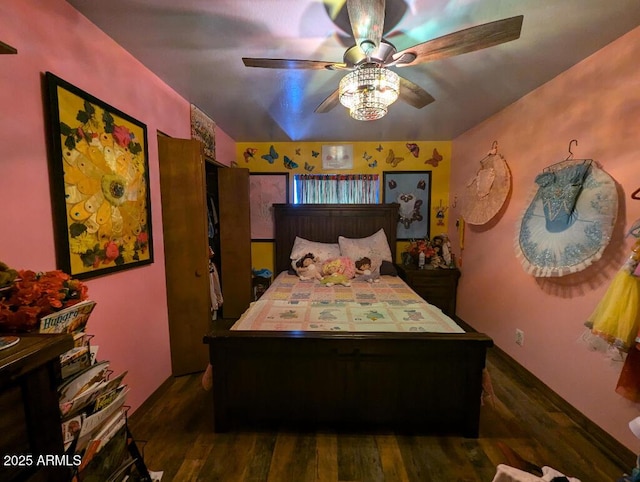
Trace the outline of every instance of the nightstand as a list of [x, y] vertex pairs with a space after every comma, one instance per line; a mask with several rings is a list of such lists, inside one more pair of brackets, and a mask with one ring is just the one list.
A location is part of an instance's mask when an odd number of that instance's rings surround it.
[[413, 266], [408, 266], [398, 265], [397, 270], [400, 277], [419, 295], [428, 302], [442, 309], [444, 313], [450, 316], [455, 316], [458, 279], [461, 274], [457, 268], [449, 269], [432, 268], [430, 269], [419, 269]]

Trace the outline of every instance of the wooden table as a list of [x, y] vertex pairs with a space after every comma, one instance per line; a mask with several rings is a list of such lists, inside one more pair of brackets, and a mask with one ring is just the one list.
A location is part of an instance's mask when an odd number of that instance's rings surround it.
[[38, 462], [38, 455], [60, 455], [64, 453], [57, 393], [57, 387], [60, 381], [60, 355], [73, 347], [73, 339], [71, 335], [19, 334], [20, 341], [15, 345], [0, 351], [0, 444], [0, 454], [3, 458], [0, 464], [0, 481], [27, 480], [31, 482], [40, 481], [65, 481], [69, 479], [70, 470], [58, 461], [48, 466]]

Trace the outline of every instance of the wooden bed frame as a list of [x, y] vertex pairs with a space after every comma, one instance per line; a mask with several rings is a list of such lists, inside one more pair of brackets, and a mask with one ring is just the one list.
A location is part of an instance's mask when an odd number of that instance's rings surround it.
[[[456, 434], [472, 437], [478, 436], [483, 374], [487, 349], [494, 344], [486, 335], [473, 332], [452, 334], [430, 333], [376, 333], [233, 331], [229, 328], [237, 320], [218, 320], [203, 341], [209, 345], [213, 374], [213, 403], [215, 430], [220, 432], [238, 428], [277, 428], [351, 430], [371, 430], [378, 429], [427, 434]], [[296, 236], [319, 242], [337, 242], [338, 235], [354, 238], [366, 237], [384, 228], [393, 254], [396, 248], [397, 204], [375, 205], [274, 205], [276, 229], [275, 263], [276, 275], [290, 267], [289, 255]]]

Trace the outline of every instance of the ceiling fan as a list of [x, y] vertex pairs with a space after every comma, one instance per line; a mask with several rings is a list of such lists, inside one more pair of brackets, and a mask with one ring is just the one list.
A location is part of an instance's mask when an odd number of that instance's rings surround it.
[[347, 11], [353, 34], [356, 43], [345, 51], [342, 62], [261, 58], [243, 58], [244, 66], [251, 67], [282, 69], [336, 70], [352, 71], [341, 80], [339, 88], [334, 91], [315, 109], [315, 113], [326, 113], [341, 103], [349, 108], [351, 116], [359, 120], [375, 120], [386, 114], [388, 106], [398, 98], [410, 105], [419, 109], [433, 102], [434, 98], [421, 87], [391, 71], [388, 67], [405, 67], [479, 50], [511, 41], [519, 38], [523, 21], [522, 15], [491, 22], [462, 30], [412, 46], [401, 51], [382, 37], [385, 17], [385, 0], [346, 0]]

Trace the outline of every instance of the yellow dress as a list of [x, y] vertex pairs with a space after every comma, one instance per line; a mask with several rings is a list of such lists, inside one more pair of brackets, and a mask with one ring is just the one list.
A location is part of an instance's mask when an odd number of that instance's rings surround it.
[[591, 329], [592, 333], [606, 340], [611, 344], [623, 351], [627, 352], [631, 346], [640, 341], [639, 333], [640, 329], [640, 278], [633, 274], [638, 266], [640, 259], [640, 238], [635, 244], [631, 255], [612, 281], [604, 296], [588, 319], [585, 325]]

